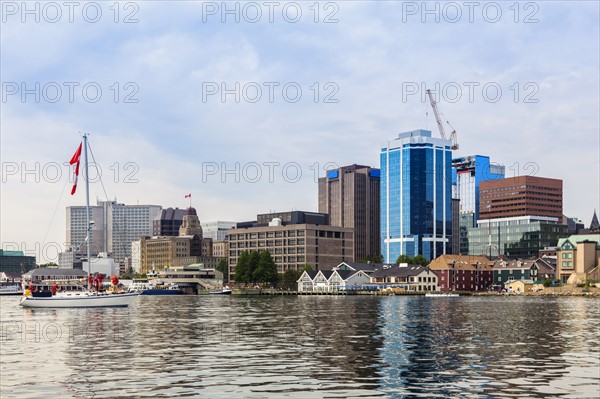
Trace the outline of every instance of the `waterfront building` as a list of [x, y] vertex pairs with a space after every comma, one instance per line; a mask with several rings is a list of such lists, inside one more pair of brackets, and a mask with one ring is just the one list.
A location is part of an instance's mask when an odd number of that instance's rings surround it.
[[538, 216], [519, 216], [503, 218], [479, 220], [478, 227], [467, 229], [469, 248], [468, 255], [482, 255], [504, 257], [512, 259], [537, 257], [540, 249], [557, 245], [559, 238], [564, 237], [567, 231], [567, 225], [560, 223], [558, 218]]
[[438, 277], [438, 284], [441, 291], [486, 291], [493, 283], [493, 264], [489, 259], [484, 256], [458, 255], [443, 255], [433, 260], [428, 266]]
[[372, 259], [381, 255], [380, 244], [380, 170], [367, 166], [354, 164], [327, 171], [326, 176], [318, 179], [318, 206], [319, 212], [329, 214], [330, 224], [334, 226], [354, 228], [354, 245], [355, 259], [360, 260], [370, 257]]
[[11, 275], [18, 274], [20, 275], [36, 267], [36, 260], [35, 256], [26, 256], [22, 251], [18, 251], [6, 250], [0, 249], [0, 272], [4, 272]]
[[213, 221], [211, 222], [201, 222], [201, 226], [203, 230], [203, 234], [205, 238], [212, 238], [213, 242], [218, 241], [224, 241], [226, 237], [229, 230], [236, 227], [236, 223], [227, 221]]
[[[131, 242], [145, 236], [151, 236], [153, 231], [153, 222], [161, 212], [162, 207], [157, 205], [127, 205], [120, 203], [116, 201], [97, 201], [97, 206], [90, 206], [90, 220], [94, 222], [91, 227], [91, 246], [92, 258], [101, 252], [109, 253], [118, 263], [124, 263], [126, 258], [131, 257]], [[81, 258], [77, 253], [86, 254], [88, 242], [86, 238], [87, 234], [86, 206], [72, 206], [66, 208], [66, 237], [67, 247], [74, 252], [74, 261]]]
[[37, 268], [39, 269], [34, 269], [28, 272], [23, 275], [23, 281], [30, 282], [37, 284], [47, 281], [55, 281], [60, 280], [65, 282], [78, 283], [87, 283], [87, 279], [88, 273], [82, 270], [76, 269], [66, 269], [44, 268]]
[[427, 130], [417, 130], [399, 134], [397, 138], [387, 142], [380, 155], [381, 171], [381, 246], [385, 262], [393, 261], [403, 254], [413, 257], [420, 254], [429, 260], [451, 251], [452, 217], [451, 185], [452, 181], [451, 166], [452, 154], [451, 149], [452, 141], [432, 137], [431, 132]]
[[369, 283], [370, 280], [368, 275], [362, 271], [345, 270], [335, 269], [336, 270], [304, 271], [298, 280], [298, 292], [311, 292], [315, 291], [322, 292], [332, 292], [352, 290], [357, 290], [365, 284]]
[[459, 234], [459, 249], [453, 254], [468, 254], [468, 245], [467, 228], [476, 226], [476, 222], [479, 218], [480, 206], [480, 188], [481, 182], [490, 180], [503, 179], [505, 176], [505, 167], [499, 164], [491, 163], [488, 156], [475, 155], [452, 159], [452, 190], [453, 198], [460, 198], [459, 213], [458, 217], [454, 217], [452, 221], [459, 221], [452, 226], [458, 224]]
[[261, 251], [266, 250], [270, 252], [277, 266], [278, 273], [282, 273], [289, 269], [302, 270], [308, 263], [314, 270], [329, 270], [343, 261], [354, 261], [353, 239], [353, 229], [329, 225], [328, 214], [298, 211], [257, 215], [257, 221], [238, 223], [236, 228], [228, 231], [230, 276], [234, 275], [238, 257], [245, 251]]
[[134, 273], [140, 273], [141, 267], [141, 239], [137, 240], [132, 241], [131, 246], [131, 267]]
[[554, 279], [557, 272], [550, 262], [540, 258], [535, 258], [533, 259], [527, 259], [523, 260], [519, 259], [515, 260], [507, 260], [501, 259], [494, 262], [493, 271], [493, 277], [494, 285], [504, 285], [507, 281], [522, 280], [530, 280], [535, 281], [539, 280]]
[[537, 216], [554, 218], [562, 222], [563, 214], [563, 180], [531, 176], [520, 176], [508, 178], [480, 182], [480, 214], [479, 219], [488, 219], [507, 218], [523, 216]]
[[183, 221], [183, 217], [185, 213], [185, 209], [173, 208], [169, 207], [169, 208], [160, 210], [162, 211], [157, 215], [153, 221], [153, 227], [152, 236], [179, 236], [179, 229]]
[[438, 276], [432, 270], [427, 267], [418, 265], [400, 264], [395, 265], [385, 265], [369, 275], [371, 285], [376, 285], [379, 289], [388, 288], [401, 288], [407, 291], [421, 292], [424, 291], [438, 291]]
[[575, 284], [585, 282], [586, 278], [600, 279], [600, 233], [596, 234], [574, 235], [559, 240], [557, 247], [557, 278], [564, 283]]

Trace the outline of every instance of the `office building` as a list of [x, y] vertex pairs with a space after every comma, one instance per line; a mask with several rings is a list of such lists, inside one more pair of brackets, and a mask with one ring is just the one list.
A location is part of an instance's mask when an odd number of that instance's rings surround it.
[[453, 253], [468, 254], [467, 228], [476, 226], [476, 222], [479, 218], [480, 204], [480, 184], [484, 181], [500, 179], [504, 178], [505, 174], [505, 167], [491, 162], [488, 156], [476, 155], [452, 159], [452, 186], [453, 198], [460, 199], [459, 215], [452, 220], [458, 222], [456, 228], [459, 228], [459, 247], [458, 251], [453, 251]]
[[452, 217], [452, 163], [451, 141], [433, 137], [429, 130], [417, 130], [400, 134], [383, 148], [380, 155], [381, 171], [380, 207], [381, 217], [381, 248], [386, 262], [394, 262], [400, 254], [404, 254], [413, 257], [419, 254], [430, 260], [451, 251]]
[[328, 215], [324, 214], [298, 211], [258, 215], [256, 222], [238, 223], [236, 228], [230, 230], [228, 235], [230, 276], [233, 277], [238, 258], [243, 251], [256, 251], [269, 250], [277, 266], [278, 272], [282, 273], [289, 269], [302, 270], [307, 263], [315, 270], [330, 270], [344, 261], [354, 261], [353, 243], [354, 245], [353, 229], [327, 225]]
[[368, 257], [372, 259], [381, 255], [380, 244], [380, 170], [360, 165], [351, 165], [328, 171], [325, 177], [319, 178], [318, 183], [318, 204], [319, 212], [329, 214], [331, 226], [354, 228], [354, 251], [356, 260], [362, 260]]
[[480, 184], [480, 219], [506, 218], [524, 216], [539, 216], [555, 218], [562, 222], [563, 214], [563, 180], [531, 176], [516, 177], [485, 181]]
[[203, 232], [205, 238], [210, 238], [214, 241], [224, 241], [230, 228], [235, 228], [236, 224], [235, 222], [221, 221], [213, 221], [211, 222], [202, 222], [201, 225]]
[[521, 216], [503, 218], [478, 220], [478, 227], [467, 229], [469, 246], [468, 255], [485, 255], [489, 257], [504, 257], [512, 259], [537, 257], [540, 249], [556, 246], [559, 239], [567, 234], [567, 225], [560, 222], [557, 218], [538, 216]]

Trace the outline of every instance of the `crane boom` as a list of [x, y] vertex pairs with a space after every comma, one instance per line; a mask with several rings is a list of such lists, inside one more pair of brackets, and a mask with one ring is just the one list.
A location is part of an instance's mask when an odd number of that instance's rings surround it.
[[[436, 120], [440, 133], [441, 138], [445, 140], [447, 139], [443, 124], [441, 118], [439, 111], [437, 107], [437, 103], [434, 99], [430, 89], [427, 89], [426, 91], [429, 97], [430, 101]], [[451, 149], [455, 150], [459, 148], [457, 141], [457, 136], [456, 131], [449, 122], [447, 122], [452, 129], [452, 134], [451, 132], [450, 139], [452, 144]]]
[[446, 139], [446, 135], [445, 132], [439, 112], [437, 108], [437, 104], [434, 99], [430, 89], [427, 89], [426, 91], [429, 97], [430, 101], [436, 120], [440, 133], [442, 139]]

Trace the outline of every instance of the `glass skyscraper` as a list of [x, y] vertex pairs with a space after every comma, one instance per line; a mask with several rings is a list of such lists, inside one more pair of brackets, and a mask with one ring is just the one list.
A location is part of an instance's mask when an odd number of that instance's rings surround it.
[[460, 200], [459, 208], [460, 220], [460, 254], [469, 254], [469, 245], [467, 229], [471, 227], [476, 227], [476, 223], [479, 218], [480, 198], [479, 192], [481, 182], [490, 180], [501, 179], [505, 177], [505, 167], [501, 165], [491, 163], [488, 156], [475, 155], [452, 159], [452, 196]]
[[430, 260], [450, 251], [452, 224], [452, 162], [451, 141], [433, 137], [430, 130], [417, 130], [400, 134], [383, 148], [380, 155], [381, 177], [380, 201], [381, 223], [381, 248], [386, 262], [394, 262], [400, 254], [404, 254], [413, 257], [419, 254]]

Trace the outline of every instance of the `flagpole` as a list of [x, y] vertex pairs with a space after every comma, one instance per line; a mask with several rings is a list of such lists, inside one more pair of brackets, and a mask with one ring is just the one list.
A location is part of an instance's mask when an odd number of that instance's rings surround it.
[[87, 251], [88, 271], [88, 276], [91, 275], [91, 251], [92, 239], [91, 235], [90, 212], [89, 187], [88, 161], [88, 152], [87, 133], [84, 133], [83, 136], [84, 158], [85, 181], [86, 189], [86, 210], [87, 232], [87, 243], [86, 247]]

